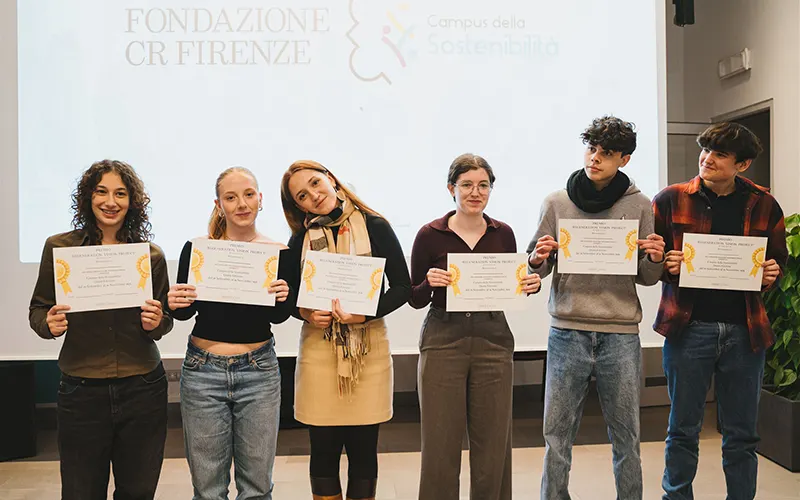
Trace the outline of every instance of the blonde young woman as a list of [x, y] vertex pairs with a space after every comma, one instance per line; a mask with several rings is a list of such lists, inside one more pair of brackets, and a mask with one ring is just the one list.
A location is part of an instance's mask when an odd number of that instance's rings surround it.
[[339, 475], [339, 461], [343, 447], [347, 451], [349, 465], [347, 499], [374, 499], [377, 482], [377, 447], [379, 424], [392, 418], [393, 371], [384, 317], [403, 305], [410, 297], [410, 278], [403, 251], [389, 223], [348, 189], [325, 167], [315, 161], [298, 161], [291, 165], [282, 178], [281, 198], [286, 219], [293, 233], [289, 245], [296, 258], [292, 287], [298, 286], [303, 262], [307, 251], [311, 250], [386, 258], [385, 271], [388, 287], [382, 287], [376, 317], [366, 317], [343, 310], [338, 299], [332, 302], [331, 311], [299, 309], [295, 314], [304, 320], [297, 363], [295, 394], [295, 419], [309, 426], [311, 449], [310, 471], [313, 499], [342, 499], [342, 491]]
[[[276, 450], [280, 407], [280, 376], [271, 326], [288, 320], [294, 300], [287, 300], [291, 290], [284, 279], [276, 279], [268, 286], [268, 293], [276, 295], [276, 307], [199, 301], [194, 285], [186, 285], [192, 258], [192, 244], [188, 241], [181, 252], [177, 283], [169, 290], [169, 307], [176, 320], [187, 320], [197, 315], [182, 368], [181, 389], [181, 405], [186, 451], [196, 500], [228, 499], [231, 464], [233, 460], [238, 498], [272, 500], [272, 472]], [[277, 278], [286, 275], [286, 266], [294, 265], [284, 245], [270, 240], [256, 230], [256, 218], [262, 207], [262, 198], [255, 176], [246, 168], [234, 167], [221, 172], [216, 183], [216, 195], [207, 238], [282, 246]]]

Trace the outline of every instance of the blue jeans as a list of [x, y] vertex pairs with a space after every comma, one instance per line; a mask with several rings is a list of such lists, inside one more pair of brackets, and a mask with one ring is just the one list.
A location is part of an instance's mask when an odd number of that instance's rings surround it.
[[568, 487], [572, 458], [572, 448], [580, 423], [591, 377], [595, 375], [601, 407], [607, 426], [612, 449], [617, 498], [625, 500], [640, 500], [642, 496], [642, 477], [640, 453], [640, 420], [641, 352], [639, 336], [634, 334], [616, 334], [568, 330], [553, 327], [550, 331], [548, 342], [544, 421], [544, 436], [546, 444], [540, 497], [544, 500], [570, 500]]
[[182, 369], [181, 386], [181, 405], [185, 445], [194, 492], [194, 500], [227, 500], [232, 459], [235, 467], [235, 480], [238, 493], [237, 500], [272, 500], [272, 474], [276, 451], [280, 404], [280, 375], [273, 339], [261, 347], [244, 355], [226, 356], [214, 355], [189, 343]]
[[702, 426], [706, 395], [713, 376], [723, 437], [722, 444], [723, 469], [725, 475], [729, 500], [754, 499], [756, 490], [757, 463], [756, 450], [759, 440], [757, 432], [757, 415], [765, 361], [765, 351], [752, 352], [747, 326], [693, 321], [680, 335], [665, 342], [663, 349], [663, 366], [667, 378], [671, 407], [665, 454], [666, 465], [662, 483], [665, 500], [680, 500], [693, 499], [692, 483], [697, 469], [699, 450], [699, 436]]

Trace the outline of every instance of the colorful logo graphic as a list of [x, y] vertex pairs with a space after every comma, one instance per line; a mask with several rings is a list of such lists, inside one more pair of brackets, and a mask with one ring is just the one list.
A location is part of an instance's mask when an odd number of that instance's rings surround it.
[[388, 2], [364, 0], [349, 0], [349, 11], [353, 24], [346, 36], [353, 46], [349, 59], [349, 68], [354, 76], [365, 83], [383, 80], [391, 86], [393, 79], [389, 76], [394, 71], [401, 70], [407, 67], [409, 58], [415, 57], [416, 52], [409, 48], [409, 41], [414, 39], [414, 26], [404, 24], [409, 17], [410, 7], [405, 3], [386, 6]]

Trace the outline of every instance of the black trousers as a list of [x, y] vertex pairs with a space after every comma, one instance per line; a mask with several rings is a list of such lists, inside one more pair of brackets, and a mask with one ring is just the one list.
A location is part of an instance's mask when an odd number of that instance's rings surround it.
[[167, 427], [167, 378], [162, 364], [157, 369], [147, 374], [119, 379], [82, 379], [62, 374], [58, 394], [58, 439], [62, 486], [62, 500], [106, 500], [109, 480], [109, 468], [113, 469], [115, 487], [114, 500], [153, 500], [162, 466]]
[[317, 495], [334, 496], [341, 492], [339, 485], [339, 472], [341, 455], [344, 448], [348, 458], [348, 488], [347, 497], [355, 499], [375, 497], [374, 492], [377, 480], [378, 470], [377, 448], [379, 431], [379, 424], [359, 426], [309, 426], [309, 432], [311, 448], [310, 473], [312, 484], [312, 492]]

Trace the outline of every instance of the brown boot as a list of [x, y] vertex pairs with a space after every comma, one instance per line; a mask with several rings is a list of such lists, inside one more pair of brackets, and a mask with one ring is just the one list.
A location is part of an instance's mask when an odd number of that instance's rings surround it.
[[312, 496], [313, 500], [343, 500], [340, 481], [338, 477], [334, 478], [318, 478], [310, 477], [311, 484]]
[[377, 483], [377, 478], [373, 479], [349, 479], [347, 487], [347, 500], [374, 500], [376, 495]]

